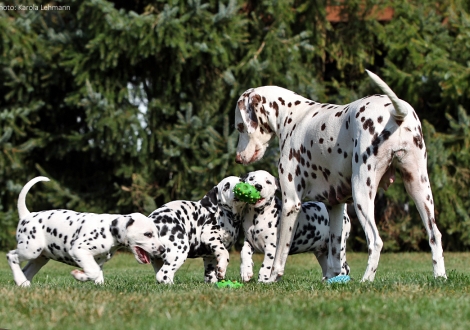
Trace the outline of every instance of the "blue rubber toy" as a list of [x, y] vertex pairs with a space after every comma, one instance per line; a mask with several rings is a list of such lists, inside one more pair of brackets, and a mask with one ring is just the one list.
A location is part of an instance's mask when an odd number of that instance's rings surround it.
[[349, 282], [351, 279], [349, 275], [340, 275], [336, 276], [327, 280], [327, 282], [328, 284], [339, 283], [343, 284]]

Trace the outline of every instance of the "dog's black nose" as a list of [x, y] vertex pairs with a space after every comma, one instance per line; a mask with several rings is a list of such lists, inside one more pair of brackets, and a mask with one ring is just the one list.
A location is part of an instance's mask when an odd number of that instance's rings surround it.
[[158, 253], [161, 254], [163, 254], [166, 250], [166, 249], [162, 244], [158, 249]]
[[262, 190], [262, 186], [259, 184], [255, 184], [254, 186], [256, 190], [261, 191]]

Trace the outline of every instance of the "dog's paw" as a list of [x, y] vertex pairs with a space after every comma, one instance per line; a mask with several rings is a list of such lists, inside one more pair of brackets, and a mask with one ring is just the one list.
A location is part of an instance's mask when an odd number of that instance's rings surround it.
[[87, 281], [88, 279], [88, 278], [82, 270], [81, 270], [76, 269], [71, 271], [71, 275], [77, 280], [82, 281]]
[[272, 283], [280, 281], [282, 279], [283, 273], [279, 272], [280, 273], [276, 272], [273, 271], [267, 279], [263, 281], [260, 280], [260, 282], [268, 283]]
[[216, 283], [220, 280], [215, 276], [205, 276], [205, 283]]
[[249, 282], [253, 276], [253, 271], [251, 270], [242, 270], [240, 274], [241, 278], [243, 282]]
[[223, 280], [225, 277], [226, 273], [226, 269], [221, 267], [217, 267], [217, 279], [219, 280]]
[[167, 274], [166, 274], [160, 270], [157, 274], [156, 277], [156, 279], [157, 283], [168, 284], [173, 284], [173, 278]]
[[24, 282], [20, 284], [20, 287], [30, 287], [31, 284], [30, 281], [27, 280], [25, 281]]

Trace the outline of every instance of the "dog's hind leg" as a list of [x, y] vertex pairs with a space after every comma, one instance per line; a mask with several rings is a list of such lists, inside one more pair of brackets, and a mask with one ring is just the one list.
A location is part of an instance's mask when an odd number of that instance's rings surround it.
[[332, 206], [329, 212], [330, 224], [330, 234], [328, 248], [328, 266], [326, 276], [327, 279], [332, 278], [340, 274], [341, 274], [342, 263], [345, 258], [345, 250], [343, 250], [343, 243], [344, 239], [343, 234], [344, 230], [343, 229], [345, 204], [339, 204]]
[[37, 258], [29, 261], [27, 265], [22, 270], [28, 281], [31, 281], [32, 279], [38, 272], [49, 260], [49, 259], [43, 256], [40, 256]]
[[217, 226], [209, 225], [205, 225], [202, 230], [201, 237], [201, 244], [205, 244], [210, 250], [214, 256], [217, 260], [217, 279], [224, 279], [225, 275], [229, 262], [229, 252], [225, 247], [220, 236], [221, 235], [216, 234], [220, 231]]
[[[375, 222], [374, 207], [374, 201], [377, 189], [378, 182], [376, 177], [367, 170], [366, 163], [364, 163], [364, 166], [353, 166], [352, 187], [352, 194], [354, 197], [354, 206], [359, 221], [365, 233], [368, 247], [368, 253], [369, 255], [366, 270], [361, 281], [373, 281], [377, 270], [381, 251], [383, 246], [383, 242], [379, 235], [379, 232]], [[343, 221], [343, 217], [341, 215], [341, 221]]]
[[70, 273], [76, 280], [83, 281], [93, 281], [97, 284], [103, 284], [104, 282], [101, 267], [97, 263], [94, 258], [92, 254], [84, 250], [69, 251], [76, 264], [84, 270], [74, 270]]
[[343, 221], [343, 226], [341, 240], [342, 240], [341, 247], [341, 253], [340, 257], [341, 267], [341, 275], [349, 275], [350, 271], [350, 268], [346, 260], [346, 250], [347, 240], [349, 237], [351, 229], [351, 224], [350, 219], [347, 213], [346, 204], [344, 208]]
[[442, 244], [441, 238], [441, 234], [437, 227], [434, 212], [434, 202], [427, 171], [426, 158], [418, 159], [409, 157], [398, 164], [405, 187], [408, 193], [414, 201], [420, 215], [428, 236], [432, 254], [434, 277], [440, 277], [447, 278], [445, 268]]
[[314, 254], [322, 270], [322, 279], [327, 279], [326, 274], [327, 276], [328, 262], [328, 256], [326, 253], [322, 252], [316, 252], [315, 250]]

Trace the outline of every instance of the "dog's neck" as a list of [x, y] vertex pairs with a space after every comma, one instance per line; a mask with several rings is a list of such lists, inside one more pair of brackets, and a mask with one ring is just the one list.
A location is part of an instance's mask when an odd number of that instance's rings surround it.
[[278, 87], [273, 90], [272, 85], [269, 90], [260, 89], [259, 93], [261, 100], [261, 104], [257, 107], [256, 112], [259, 126], [261, 131], [268, 134], [273, 133], [280, 139], [282, 138], [281, 133], [286, 125], [294, 125], [304, 119], [310, 119], [305, 116], [315, 107], [321, 109], [324, 105], [304, 97], [286, 89]]
[[270, 209], [276, 205], [276, 196], [272, 196], [268, 198], [266, 198], [266, 202], [262, 205], [258, 207], [257, 207], [253, 205], [248, 205], [248, 213], [258, 213], [265, 212]]

